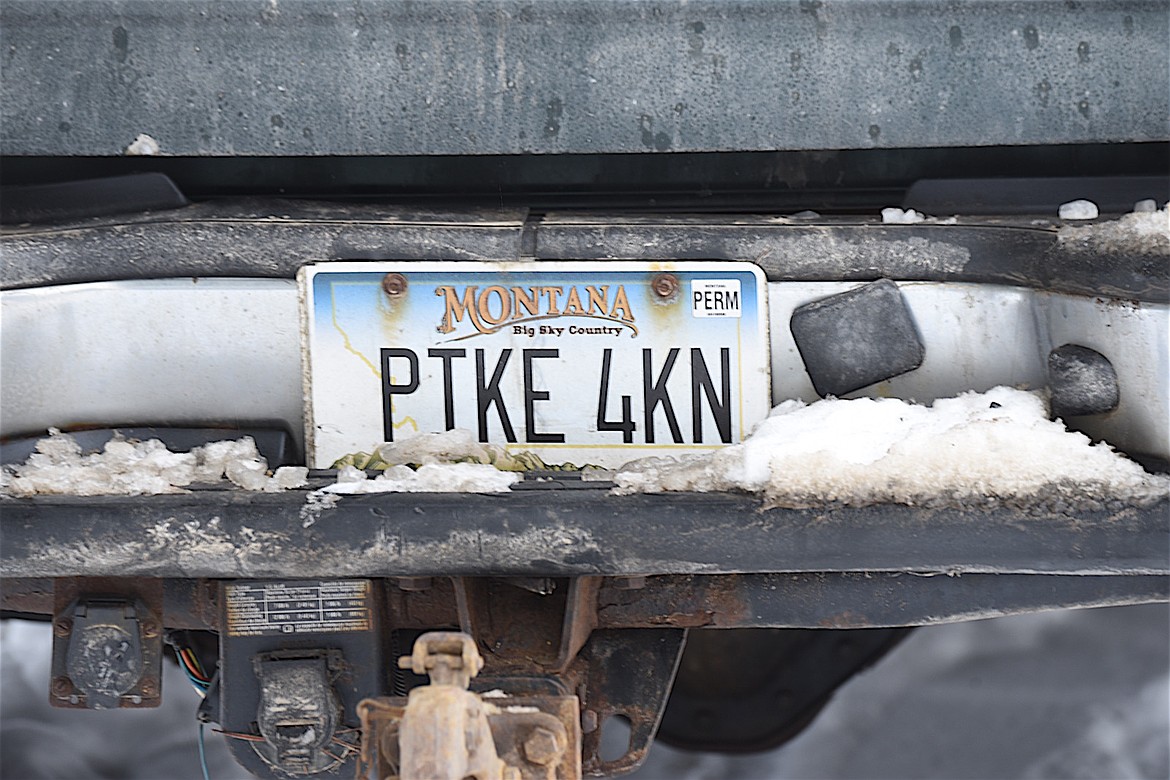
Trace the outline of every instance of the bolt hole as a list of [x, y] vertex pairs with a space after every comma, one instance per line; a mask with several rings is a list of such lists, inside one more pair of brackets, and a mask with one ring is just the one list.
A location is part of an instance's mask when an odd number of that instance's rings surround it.
[[630, 744], [632, 731], [630, 718], [620, 714], [614, 714], [605, 719], [601, 727], [600, 743], [598, 752], [602, 762], [607, 763], [616, 761], [624, 757], [630, 750]]

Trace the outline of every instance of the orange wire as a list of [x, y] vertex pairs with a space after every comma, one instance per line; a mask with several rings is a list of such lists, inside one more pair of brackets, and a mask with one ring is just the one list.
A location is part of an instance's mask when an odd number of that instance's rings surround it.
[[265, 738], [261, 736], [243, 733], [226, 731], [218, 729], [212, 729], [212, 731], [222, 734], [228, 737], [248, 741], [265, 742]]
[[201, 682], [208, 683], [211, 681], [202, 670], [197, 658], [191, 650], [185, 648], [180, 650], [177, 656], [187, 670]]

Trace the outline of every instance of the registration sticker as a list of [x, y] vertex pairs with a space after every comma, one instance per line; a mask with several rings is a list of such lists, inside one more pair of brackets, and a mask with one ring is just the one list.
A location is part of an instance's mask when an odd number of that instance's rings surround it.
[[649, 454], [708, 451], [743, 439], [770, 409], [766, 282], [758, 266], [747, 263], [524, 262], [520, 263], [423, 262], [335, 262], [305, 266], [301, 272], [309, 465], [324, 469], [343, 456], [421, 433], [467, 428], [481, 441], [538, 453], [546, 463], [586, 463], [612, 467]]

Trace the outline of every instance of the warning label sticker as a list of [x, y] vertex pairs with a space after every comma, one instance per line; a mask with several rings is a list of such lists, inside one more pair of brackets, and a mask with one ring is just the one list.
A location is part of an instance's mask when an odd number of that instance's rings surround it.
[[367, 631], [372, 627], [371, 605], [371, 583], [367, 580], [339, 580], [333, 581], [261, 582], [231, 584], [226, 587], [227, 630], [230, 637]]

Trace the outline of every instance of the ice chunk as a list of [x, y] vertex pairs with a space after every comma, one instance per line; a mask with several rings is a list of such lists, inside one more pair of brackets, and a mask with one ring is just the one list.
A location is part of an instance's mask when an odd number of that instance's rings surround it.
[[1089, 220], [1096, 219], [1099, 215], [1098, 206], [1090, 200], [1079, 199], [1059, 205], [1058, 214], [1061, 219], [1068, 220]]
[[743, 443], [682, 460], [654, 458], [628, 464], [614, 477], [618, 493], [681, 491], [746, 491], [764, 494], [770, 506], [802, 507], [834, 502], [849, 505], [896, 503], [915, 505], [959, 504], [972, 499], [1070, 506], [1113, 499], [1140, 504], [1152, 503], [1170, 494], [1170, 477], [1149, 474], [1104, 444], [1093, 445], [1088, 438], [1048, 419], [1046, 403], [1036, 394], [1000, 386], [985, 393], [968, 393], [925, 406], [894, 399], [825, 399], [809, 405], [790, 400], [777, 407]]
[[139, 134], [131, 144], [126, 147], [125, 152], [126, 156], [152, 156], [157, 155], [161, 152], [161, 147], [158, 141], [149, 135], [145, 134]]
[[263, 490], [267, 484], [269, 479], [265, 462], [258, 459], [237, 459], [227, 463], [225, 473], [228, 479], [233, 483], [248, 490], [259, 491]]
[[308, 468], [304, 467], [285, 466], [277, 468], [272, 477], [272, 484], [279, 490], [300, 488], [305, 487], [308, 483]]
[[1150, 213], [1158, 211], [1157, 201], [1153, 199], [1143, 199], [1143, 200], [1136, 202], [1133, 209], [1133, 213]]
[[133, 443], [116, 438], [107, 443], [101, 453], [83, 454], [74, 437], [51, 430], [49, 437], [38, 442], [35, 451], [24, 464], [12, 467], [7, 489], [12, 495], [25, 496], [38, 494], [103, 495], [110, 494], [137, 495], [181, 492], [181, 487], [190, 483], [194, 472], [195, 456], [188, 453], [172, 453], [156, 440]]
[[483, 463], [492, 462], [495, 448], [478, 442], [470, 430], [462, 429], [455, 429], [444, 433], [426, 433], [410, 437], [396, 442], [384, 444], [377, 448], [377, 453], [387, 465], [393, 465], [437, 463], [446, 463], [468, 460]]
[[913, 209], [905, 210], [899, 208], [892, 207], [882, 209], [881, 214], [883, 224], [916, 224], [926, 221], [926, 216], [919, 212]]
[[404, 465], [391, 466], [375, 479], [364, 479], [352, 481], [342, 481], [340, 471], [338, 482], [321, 489], [326, 492], [344, 494], [392, 492], [451, 492], [486, 493], [507, 492], [513, 484], [521, 480], [521, 475], [514, 472], [502, 471], [491, 465], [475, 463], [424, 464], [416, 471]]
[[283, 467], [271, 478], [267, 473], [267, 463], [259, 454], [253, 440], [247, 437], [234, 441], [213, 442], [186, 453], [171, 452], [159, 439], [136, 442], [114, 437], [98, 452], [85, 455], [73, 437], [51, 430], [49, 437], [38, 442], [35, 451], [25, 463], [6, 470], [4, 491], [19, 496], [42, 494], [80, 495], [147, 495], [182, 492], [182, 488], [195, 482], [218, 482], [226, 475], [233, 483], [249, 490], [273, 492], [306, 485], [308, 470], [302, 467]]
[[240, 460], [259, 460], [261, 457], [253, 439], [249, 436], [236, 440], [227, 440], [209, 443], [192, 451], [196, 456], [197, 463], [194, 482], [215, 482], [224, 477], [229, 463]]
[[367, 478], [365, 471], [353, 466], [342, 466], [338, 471], [337, 480], [340, 483], [352, 483], [365, 481]]
[[58, 429], [49, 429], [49, 437], [39, 440], [35, 446], [35, 451], [44, 457], [50, 463], [60, 463], [69, 462], [77, 458], [81, 454], [80, 446], [72, 436], [62, 435]]

